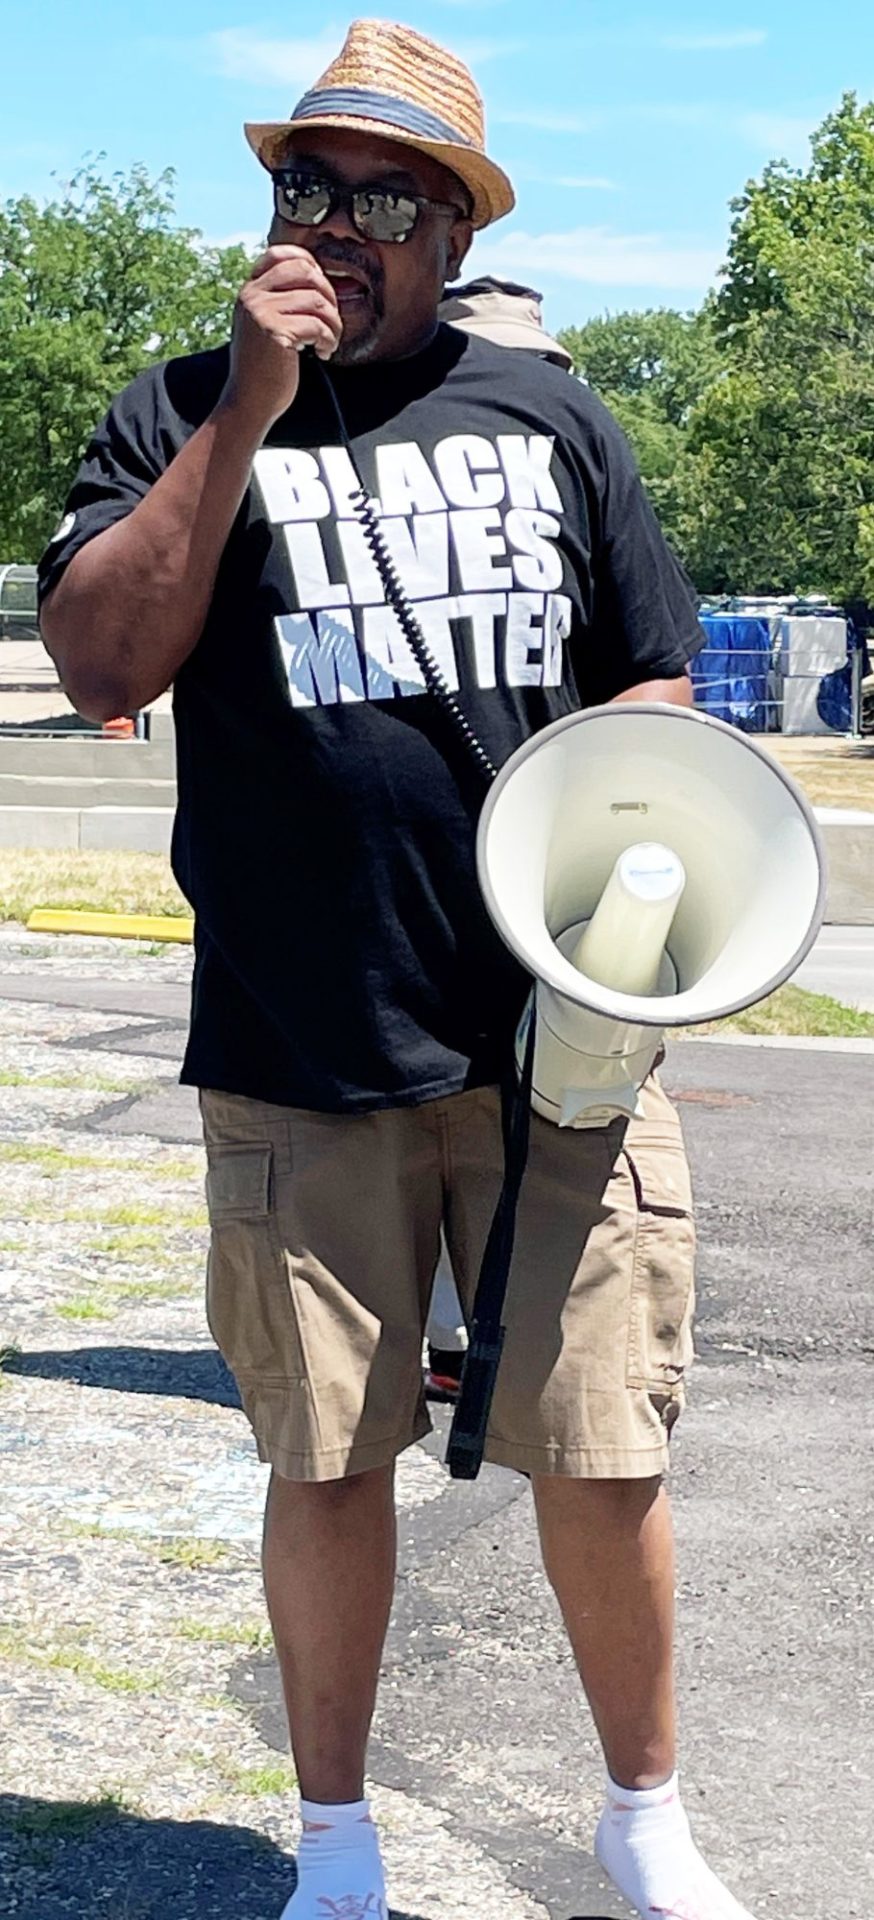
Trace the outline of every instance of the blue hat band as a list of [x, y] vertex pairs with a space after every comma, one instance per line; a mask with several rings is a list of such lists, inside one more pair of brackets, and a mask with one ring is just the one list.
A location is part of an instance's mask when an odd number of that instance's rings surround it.
[[291, 120], [318, 118], [325, 114], [343, 114], [386, 123], [419, 137], [466, 147], [473, 149], [473, 142], [442, 118], [426, 109], [392, 95], [369, 89], [349, 87], [315, 89], [305, 94], [293, 110]]

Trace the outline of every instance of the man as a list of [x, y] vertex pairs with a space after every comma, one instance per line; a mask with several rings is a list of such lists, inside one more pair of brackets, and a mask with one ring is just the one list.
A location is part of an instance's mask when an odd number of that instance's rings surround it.
[[[472, 847], [482, 788], [405, 645], [354, 510], [355, 479], [319, 362], [328, 363], [356, 458], [431, 649], [495, 764], [544, 724], [593, 700], [657, 698], [690, 704], [687, 664], [700, 639], [685, 580], [665, 549], [621, 434], [592, 396], [556, 369], [435, 325], [442, 288], [459, 273], [474, 231], [512, 208], [512, 188], [485, 152], [481, 100], [462, 63], [407, 28], [362, 21], [288, 122], [246, 129], [274, 184], [270, 245], [239, 297], [230, 347], [149, 369], [114, 405], [91, 446], [42, 569], [44, 636], [74, 704], [95, 719], [141, 708], [174, 681], [180, 792], [172, 858], [197, 919], [192, 1025], [182, 1078], [202, 1089], [212, 1235], [207, 1310], [272, 1473], [263, 1566], [303, 1803], [299, 1877], [285, 1920], [386, 1918], [380, 1847], [363, 1793], [365, 1755], [394, 1576], [393, 1460], [427, 1430], [420, 1365], [422, 1331], [443, 1228], [456, 1279], [469, 1305], [503, 1167], [497, 1082], [527, 987], [489, 925], [476, 884]], [[534, 1118], [488, 1457], [530, 1472], [544, 1554], [604, 1748], [609, 1776], [597, 1855], [637, 1913], [744, 1920], [696, 1852], [677, 1796], [672, 1665], [673, 1556], [663, 1472], [691, 1344], [692, 1232], [679, 1124], [655, 1082], [642, 1120], [577, 1135]]]

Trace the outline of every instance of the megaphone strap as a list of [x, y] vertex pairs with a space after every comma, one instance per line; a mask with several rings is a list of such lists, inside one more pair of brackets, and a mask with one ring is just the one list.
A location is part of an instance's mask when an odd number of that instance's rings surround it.
[[504, 1181], [486, 1243], [473, 1306], [469, 1345], [447, 1449], [447, 1462], [452, 1479], [476, 1479], [482, 1463], [486, 1432], [505, 1335], [502, 1318], [513, 1254], [519, 1195], [528, 1155], [537, 1011], [533, 999], [520, 1078], [505, 1078], [502, 1089], [505, 1159]]

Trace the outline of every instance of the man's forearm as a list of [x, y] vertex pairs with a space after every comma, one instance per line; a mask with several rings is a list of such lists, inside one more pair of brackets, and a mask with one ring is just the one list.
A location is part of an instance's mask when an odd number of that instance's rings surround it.
[[124, 519], [98, 535], [77, 554], [42, 608], [43, 637], [71, 703], [87, 718], [102, 721], [143, 707], [167, 688], [201, 636], [224, 546], [246, 489], [264, 428], [221, 402], [143, 499]]
[[655, 702], [672, 704], [690, 708], [694, 706], [694, 692], [690, 673], [687, 671], [681, 675], [670, 679], [660, 679], [636, 684], [614, 697], [610, 704], [641, 702]]

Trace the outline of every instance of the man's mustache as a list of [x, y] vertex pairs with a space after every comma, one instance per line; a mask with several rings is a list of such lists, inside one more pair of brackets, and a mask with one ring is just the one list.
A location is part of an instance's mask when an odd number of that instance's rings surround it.
[[353, 268], [364, 277], [375, 296], [381, 294], [384, 281], [384, 276], [381, 264], [352, 243], [338, 240], [326, 240], [319, 246], [311, 249], [313, 256], [320, 265], [329, 264]]

